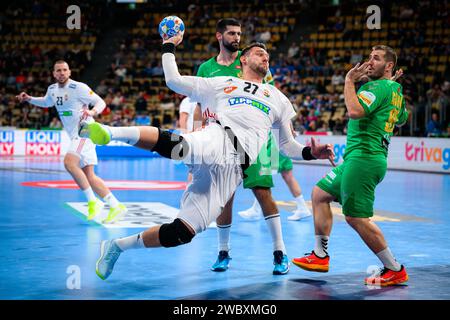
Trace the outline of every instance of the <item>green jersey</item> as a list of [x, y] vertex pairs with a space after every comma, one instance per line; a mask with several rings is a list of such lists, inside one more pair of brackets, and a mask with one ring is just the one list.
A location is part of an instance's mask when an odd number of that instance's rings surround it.
[[358, 119], [350, 119], [348, 123], [347, 138], [347, 144], [344, 159], [361, 156], [380, 155], [387, 157], [389, 143], [395, 126], [403, 124], [408, 120], [408, 113], [405, 107], [405, 103], [402, 92], [402, 86], [397, 82], [385, 79], [381, 79], [366, 83], [358, 90], [357, 95], [359, 101], [365, 111], [365, 117]]
[[[208, 77], [227, 76], [232, 76], [240, 78], [242, 76], [242, 72], [240, 62], [241, 51], [238, 51], [238, 54], [235, 60], [232, 64], [228, 66], [219, 64], [217, 61], [217, 56], [214, 57], [201, 64], [197, 72], [197, 76], [201, 77], [205, 77], [210, 78]], [[274, 84], [273, 77], [272, 79], [272, 75], [269, 70], [264, 80], [265, 83]]]

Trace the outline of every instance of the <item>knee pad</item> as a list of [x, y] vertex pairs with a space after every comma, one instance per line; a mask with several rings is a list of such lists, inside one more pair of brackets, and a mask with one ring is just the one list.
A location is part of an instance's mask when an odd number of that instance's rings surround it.
[[161, 225], [159, 232], [159, 238], [160, 242], [163, 247], [173, 247], [181, 245], [190, 242], [194, 236], [185, 224], [181, 220], [177, 218], [173, 222], [169, 224], [165, 224]]
[[153, 148], [152, 151], [158, 152], [161, 156], [175, 160], [181, 160], [185, 158], [189, 150], [189, 146], [182, 136], [178, 135], [179, 134], [172, 133], [166, 130], [162, 130], [158, 128], [159, 132], [159, 137], [157, 142]]

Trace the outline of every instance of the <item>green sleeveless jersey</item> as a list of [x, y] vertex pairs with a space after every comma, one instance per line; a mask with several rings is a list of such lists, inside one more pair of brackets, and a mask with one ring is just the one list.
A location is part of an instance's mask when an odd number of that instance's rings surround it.
[[[207, 77], [228, 76], [241, 77], [242, 73], [240, 62], [241, 51], [238, 51], [238, 54], [235, 60], [231, 65], [227, 66], [217, 63], [217, 56], [210, 59], [201, 64], [197, 72], [197, 76], [202, 77]], [[274, 81], [273, 80], [272, 75], [269, 70], [264, 80], [264, 83], [268, 83], [274, 85]]]
[[359, 119], [350, 119], [348, 123], [347, 138], [347, 144], [344, 158], [379, 155], [387, 157], [390, 140], [392, 136], [395, 125], [400, 125], [405, 123], [408, 118], [408, 112], [405, 107], [405, 103], [402, 92], [402, 86], [397, 82], [385, 79], [370, 81], [362, 86], [357, 93], [358, 99], [365, 111], [365, 116]]

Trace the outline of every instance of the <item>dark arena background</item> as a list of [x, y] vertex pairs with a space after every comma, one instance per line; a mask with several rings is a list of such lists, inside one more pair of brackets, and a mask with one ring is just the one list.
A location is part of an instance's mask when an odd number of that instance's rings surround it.
[[[276, 304], [280, 314], [285, 299], [296, 313], [309, 308], [302, 300], [450, 300], [450, 14], [450, 1], [342, 1], [338, 0], [164, 1], [15, 1], [0, 4], [0, 296], [1, 300], [125, 300], [166, 301], [151, 307], [160, 309], [171, 320], [183, 315], [182, 306], [201, 306], [200, 300], [217, 314], [219, 303], [260, 306]], [[404, 126], [395, 128], [389, 149], [387, 173], [375, 192], [373, 221], [380, 227], [395, 257], [408, 271], [409, 281], [401, 285], [388, 287], [366, 286], [363, 280], [383, 265], [345, 220], [338, 202], [331, 202], [334, 223], [329, 243], [330, 269], [328, 273], [307, 272], [291, 263], [288, 275], [273, 275], [272, 241], [264, 218], [249, 221], [237, 213], [252, 207], [255, 198], [250, 190], [239, 187], [235, 195], [230, 239], [232, 260], [226, 273], [210, 271], [218, 252], [217, 228], [214, 223], [184, 246], [123, 252], [111, 276], [104, 282], [95, 273], [101, 241], [135, 234], [157, 224], [169, 223], [177, 216], [181, 198], [187, 184], [188, 168], [182, 163], [117, 142], [95, 148], [99, 159], [94, 171], [129, 210], [121, 219], [110, 224], [102, 222], [109, 209], [107, 204], [99, 217], [89, 221], [87, 198], [67, 171], [63, 160], [70, 146], [70, 138], [62, 128], [61, 118], [65, 116], [54, 107], [40, 108], [15, 98], [22, 92], [35, 97], [44, 97], [48, 86], [54, 83], [53, 70], [55, 61], [63, 59], [71, 68], [71, 79], [85, 83], [106, 102], [106, 108], [94, 119], [110, 126], [150, 126], [179, 131], [179, 107], [183, 97], [166, 87], [161, 60], [161, 38], [158, 32], [159, 21], [170, 15], [180, 16], [186, 27], [183, 41], [175, 53], [181, 75], [196, 75], [200, 64], [219, 53], [215, 24], [219, 19], [234, 18], [240, 20], [242, 31], [240, 49], [255, 41], [265, 43], [270, 56], [270, 70], [276, 87], [289, 98], [296, 112], [292, 125], [299, 143], [308, 144], [312, 136], [319, 142], [332, 144], [337, 164], [343, 163], [349, 118], [344, 98], [345, 75], [356, 64], [367, 60], [375, 44], [391, 46], [399, 56], [396, 70], [403, 69], [403, 75], [395, 81], [401, 84], [409, 118]], [[314, 218], [310, 216], [299, 220], [288, 220], [296, 208], [296, 203], [282, 175], [274, 173], [272, 193], [280, 212], [283, 236], [289, 261], [314, 249]], [[328, 161], [294, 161], [292, 173], [300, 186], [308, 207], [312, 211], [311, 193], [316, 183], [333, 169]], [[184, 318], [201, 319], [189, 307]]]

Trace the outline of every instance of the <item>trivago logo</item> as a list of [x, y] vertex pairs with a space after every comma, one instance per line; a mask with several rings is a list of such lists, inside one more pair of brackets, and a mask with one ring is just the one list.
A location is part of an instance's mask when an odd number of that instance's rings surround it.
[[0, 131], [0, 156], [7, 155], [13, 155], [14, 153], [14, 131]]
[[450, 168], [450, 148], [434, 147], [429, 147], [425, 146], [424, 140], [418, 145], [413, 143], [405, 142], [405, 156], [408, 161], [427, 162], [443, 163], [442, 169], [447, 170]]
[[345, 153], [346, 144], [334, 144], [333, 148], [335, 155], [335, 163], [337, 163], [344, 159], [343, 158]]
[[61, 149], [61, 132], [57, 131], [26, 131], [25, 148], [25, 155], [35, 155], [39, 156], [46, 155], [60, 155]]

